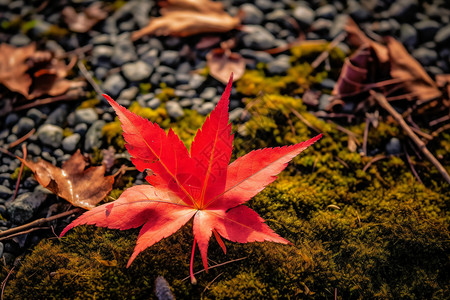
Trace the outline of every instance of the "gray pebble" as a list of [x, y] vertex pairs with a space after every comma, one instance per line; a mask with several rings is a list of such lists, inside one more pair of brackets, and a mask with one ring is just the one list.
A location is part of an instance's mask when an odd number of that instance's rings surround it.
[[161, 64], [172, 67], [174, 67], [178, 64], [179, 60], [179, 53], [178, 51], [170, 50], [166, 50], [162, 52], [160, 56], [160, 60]]
[[11, 134], [7, 137], [6, 141], [8, 144], [16, 141], [18, 138], [15, 134]]
[[187, 108], [192, 106], [192, 100], [189, 98], [184, 98], [180, 100], [179, 99], [179, 103], [182, 108]]
[[19, 120], [19, 116], [15, 113], [10, 113], [6, 115], [5, 121], [5, 125], [9, 128], [16, 124]]
[[31, 118], [35, 123], [35, 124], [39, 124], [45, 117], [46, 119], [46, 115], [39, 110], [35, 108], [31, 108], [31, 109], [27, 111], [27, 117]]
[[298, 21], [301, 26], [309, 27], [313, 22], [315, 18], [315, 14], [314, 10], [306, 6], [299, 6], [294, 9], [293, 13], [293, 17]]
[[238, 120], [241, 116], [244, 111], [244, 109], [240, 107], [238, 107], [236, 108], [229, 113], [229, 117], [230, 121]]
[[177, 82], [176, 79], [175, 75], [171, 74], [166, 75], [161, 77], [161, 82], [165, 83], [168, 86], [175, 86], [176, 82]]
[[155, 67], [160, 65], [160, 61], [158, 55], [158, 50], [156, 49], [151, 49], [151, 50], [141, 55], [141, 60], [150, 65], [151, 66]]
[[25, 193], [20, 195], [16, 198], [14, 202], [8, 202], [6, 205], [8, 214], [11, 221], [14, 224], [20, 225], [25, 223], [32, 218], [38, 208], [44, 203], [47, 198], [48, 194], [41, 192], [35, 192], [31, 193]]
[[357, 22], [361, 22], [368, 21], [371, 17], [372, 15], [370, 11], [364, 7], [357, 1], [348, 1], [347, 13]]
[[109, 68], [105, 67], [101, 67], [99, 66], [95, 68], [94, 75], [98, 80], [103, 80], [107, 77], [109, 72]]
[[257, 50], [263, 50], [275, 47], [276, 45], [276, 40], [274, 36], [267, 30], [263, 27], [258, 25], [246, 25], [247, 33], [243, 36], [242, 40], [245, 47]]
[[290, 67], [291, 67], [290, 60], [289, 62], [290, 57], [287, 55], [279, 55], [276, 59], [272, 61], [267, 64], [267, 69], [270, 74], [277, 75], [285, 74]]
[[205, 82], [206, 78], [204, 76], [197, 74], [193, 74], [190, 79], [188, 84], [192, 89], [196, 89], [198, 88]]
[[436, 51], [422, 47], [420, 47], [412, 52], [412, 54], [422, 65], [427, 66], [428, 66], [435, 63], [438, 57]]
[[215, 104], [211, 102], [207, 102], [203, 103], [197, 111], [198, 111], [198, 113], [203, 115], [207, 115], [215, 108]]
[[273, 8], [273, 2], [270, 0], [255, 0], [255, 5], [262, 11], [266, 13], [272, 10]]
[[84, 144], [84, 151], [88, 152], [93, 150], [95, 148], [100, 148], [102, 144], [102, 131], [103, 127], [106, 123], [102, 120], [98, 120], [92, 124], [86, 133]]
[[30, 118], [26, 117], [22, 117], [17, 124], [18, 125], [13, 126], [12, 131], [13, 134], [15, 134], [19, 136], [21, 136], [27, 133], [35, 127], [35, 122]]
[[121, 75], [116, 73], [116, 74], [111, 75], [107, 78], [103, 84], [103, 88], [104, 92], [114, 98], [118, 96], [121, 91], [126, 87], [126, 82]]
[[434, 40], [434, 38], [441, 26], [439, 23], [433, 20], [424, 20], [414, 24], [415, 29], [416, 28], [419, 35], [420, 40], [423, 42]]
[[47, 120], [43, 123], [48, 124], [50, 124], [59, 126], [63, 126], [66, 120], [68, 113], [69, 115], [68, 106], [65, 104], [63, 104], [59, 106], [49, 114]]
[[98, 67], [102, 67], [109, 68], [111, 63], [111, 59], [114, 52], [114, 48], [112, 46], [98, 45], [100, 46], [95, 46], [92, 51], [92, 57], [91, 61], [94, 66]]
[[20, 33], [11, 37], [10, 41], [9, 39], [9, 44], [13, 45], [17, 47], [21, 47], [30, 44], [31, 40], [25, 35], [21, 33]]
[[84, 123], [79, 123], [81, 124], [77, 124], [74, 128], [74, 132], [80, 135], [80, 136], [84, 136], [88, 129], [88, 125]]
[[75, 110], [74, 114], [75, 120], [75, 124], [84, 123], [88, 125], [90, 125], [94, 123], [94, 122], [98, 120], [98, 115], [95, 109], [93, 108], [85, 108], [83, 109], [79, 109]]
[[151, 75], [150, 82], [153, 86], [158, 86], [160, 84], [161, 80], [161, 74], [157, 73], [154, 73]]
[[126, 63], [129, 62], [137, 60], [137, 56], [134, 45], [133, 44], [130, 39], [129, 34], [125, 33], [118, 37], [118, 40], [114, 46], [113, 54], [111, 58], [111, 62], [117, 66], [121, 66]]
[[242, 23], [245, 24], [253, 24], [257, 25], [262, 23], [264, 19], [264, 15], [263, 12], [254, 5], [249, 3], [246, 3], [240, 6], [240, 8], [244, 15], [242, 19]]
[[147, 104], [150, 108], [154, 109], [158, 108], [161, 104], [161, 100], [158, 98], [153, 98], [147, 102]]
[[436, 34], [434, 38], [434, 41], [439, 45], [447, 45], [447, 47], [450, 43], [450, 25], [448, 25], [446, 26], [441, 28]]
[[0, 140], [2, 140], [6, 139], [9, 135], [10, 133], [8, 129], [7, 128], [3, 128], [5, 129], [0, 130]]
[[170, 101], [166, 102], [166, 108], [167, 112], [170, 117], [175, 118], [182, 117], [184, 114], [184, 112], [181, 107], [179, 103], [174, 101]]
[[80, 134], [76, 133], [73, 134], [67, 137], [62, 140], [62, 147], [64, 151], [71, 153], [76, 150], [81, 138]]
[[333, 5], [329, 4], [328, 5], [322, 6], [318, 8], [315, 12], [317, 18], [322, 18], [326, 19], [333, 20], [337, 13], [337, 11], [335, 7]]
[[126, 79], [133, 82], [141, 81], [149, 78], [151, 74], [153, 71], [153, 67], [149, 65], [145, 62], [141, 60], [138, 61], [124, 64], [122, 67], [122, 71]]
[[387, 144], [386, 143], [385, 149], [388, 154], [396, 155], [401, 153], [401, 143], [399, 139], [394, 137], [392, 138], [391, 138]]
[[110, 122], [114, 121], [114, 116], [112, 114], [108, 113], [104, 113], [102, 116], [102, 120], [104, 120], [106, 122]]
[[64, 155], [64, 151], [60, 149], [56, 149], [53, 151], [53, 155], [57, 158], [59, 158], [63, 156]]
[[63, 129], [60, 127], [55, 125], [49, 124], [45, 124], [41, 126], [40, 126], [37, 133], [39, 139], [42, 144], [56, 148], [60, 147], [63, 137]]
[[321, 83], [320, 83], [322, 87], [323, 88], [331, 90], [333, 90], [334, 87], [336, 83], [337, 82], [329, 78], [324, 78], [326, 79], [323, 79]]
[[4, 251], [4, 245], [1, 241], [0, 243], [0, 259], [3, 255]]
[[41, 154], [41, 157], [45, 160], [49, 162], [54, 165], [56, 165], [56, 158], [52, 156], [49, 152], [45, 151], [44, 150]]
[[155, 68], [155, 72], [163, 76], [166, 75], [175, 74], [176, 72], [173, 68], [163, 65], [162, 65]]
[[412, 25], [405, 23], [401, 25], [400, 32], [400, 41], [407, 47], [413, 47], [417, 44], [418, 38], [417, 30], [412, 26]]
[[325, 110], [330, 103], [331, 99], [331, 96], [327, 94], [322, 94], [319, 99], [319, 104], [318, 108], [321, 110]]
[[139, 92], [139, 88], [135, 86], [134, 86], [127, 88], [122, 91], [118, 97], [118, 99], [125, 99], [130, 100], [135, 99], [137, 95]]
[[0, 199], [6, 200], [10, 198], [9, 197], [13, 195], [13, 191], [7, 187], [2, 185], [0, 185]]
[[206, 100], [210, 100], [214, 98], [216, 96], [217, 90], [216, 88], [212, 87], [208, 87], [203, 90], [203, 91], [200, 95], [200, 97]]
[[[95, 36], [91, 39], [90, 43], [94, 45], [111, 45], [111, 39], [109, 34], [100, 34]], [[95, 51], [95, 48], [92, 50]], [[111, 50], [111, 54], [112, 56], [112, 52]]]
[[37, 145], [33, 143], [31, 143], [27, 145], [27, 147], [28, 153], [32, 155], [33, 156], [40, 156], [42, 151], [40, 147]]
[[415, 14], [417, 11], [418, 5], [418, 1], [416, 0], [397, 0], [399, 1], [394, 1], [387, 12], [388, 15], [397, 19], [403, 22], [409, 21], [410, 20], [414, 18]]
[[187, 84], [188, 84], [191, 77], [191, 75], [187, 73], [181, 73], [177, 71], [176, 75], [175, 73], [175, 78], [178, 85]]

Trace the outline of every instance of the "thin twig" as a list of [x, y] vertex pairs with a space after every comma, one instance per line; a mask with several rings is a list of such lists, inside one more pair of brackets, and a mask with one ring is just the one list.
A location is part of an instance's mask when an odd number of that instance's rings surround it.
[[305, 118], [296, 110], [292, 108], [291, 107], [291, 112], [304, 123], [304, 124], [317, 133], [319, 133], [322, 131], [313, 125]]
[[15, 267], [14, 265], [8, 273], [6, 277], [3, 281], [1, 285], [1, 300], [5, 299], [4, 298], [4, 290], [6, 286], [7, 281], [12, 273]]
[[201, 299], [203, 299], [203, 295], [209, 288], [212, 284], [216, 280], [222, 275], [225, 273], [223, 272], [219, 274], [210, 282], [208, 284], [204, 289], [201, 294]]
[[366, 154], [367, 156], [367, 149], [368, 135], [370, 126], [370, 122], [369, 118], [366, 117], [366, 121], [364, 130], [363, 139], [362, 151], [361, 155], [365, 156]]
[[34, 231], [45, 229], [50, 229], [50, 227], [36, 227], [28, 230], [12, 234], [7, 236], [1, 237], [0, 236], [0, 241], [11, 239], [17, 236], [18, 236], [30, 233]]
[[15, 107], [12, 111], [19, 111], [24, 110], [38, 106], [43, 105], [45, 105], [57, 102], [64, 101], [73, 101], [78, 100], [83, 94], [84, 96], [84, 92], [74, 90], [62, 95], [48, 98], [40, 99], [34, 101], [30, 103]]
[[77, 65], [81, 73], [89, 83], [94, 89], [98, 96], [99, 98], [100, 96], [100, 95], [104, 94], [104, 93], [100, 87], [95, 81], [92, 76], [88, 71], [85, 66], [81, 61], [78, 61]]
[[409, 165], [412, 171], [419, 183], [423, 184], [423, 182], [419, 176], [416, 170], [415, 169], [411, 159], [407, 151], [406, 147], [404, 147], [404, 151]]
[[329, 56], [329, 52], [334, 48], [341, 42], [346, 38], [347, 34], [346, 32], [343, 32], [334, 38], [329, 44], [326, 50], [321, 53], [311, 64], [311, 66], [314, 70], [315, 69]]
[[450, 124], [447, 124], [439, 128], [433, 132], [432, 132], [431, 136], [432, 134], [433, 138], [436, 137], [442, 132], [448, 129], [450, 129]]
[[[15, 192], [13, 196], [12, 200], [13, 202], [16, 198], [18, 191], [22, 174], [23, 172], [24, 167], [24, 163], [22, 162], [21, 161], [21, 165], [18, 176], [15, 189]], [[22, 143], [23, 159], [26, 160], [27, 156], [27, 150], [25, 142], [23, 145]]]
[[373, 156], [372, 160], [367, 163], [362, 170], [364, 172], [374, 163], [380, 160], [387, 158], [387, 156], [383, 155], [379, 155], [374, 157]]
[[[232, 260], [222, 263], [211, 266], [207, 269], [212, 269], [218, 267], [228, 264], [236, 262], [242, 260], [246, 259], [248, 257], [243, 257], [241, 258], [240, 258]], [[196, 272], [195, 271], [194, 275], [197, 275], [201, 273], [207, 271], [204, 269], [201, 270]], [[190, 278], [190, 276], [187, 277], [182, 279], [181, 281], [184, 281]]]
[[36, 131], [35, 128], [33, 128], [26, 134], [20, 138], [13, 142], [7, 145], [7, 149], [11, 149], [20, 144], [32, 136], [35, 132]]
[[441, 164], [426, 147], [424, 143], [413, 131], [404, 120], [402, 116], [398, 113], [395, 110], [388, 102], [385, 97], [381, 94], [371, 91], [371, 94], [379, 104], [381, 106], [390, 113], [393, 117], [400, 125], [407, 134], [414, 142], [417, 146], [428, 159], [438, 170], [447, 182], [450, 184], [450, 176], [445, 169]]
[[78, 212], [82, 211], [82, 209], [80, 208], [76, 208], [69, 211], [64, 212], [50, 217], [44, 218], [39, 219], [26, 224], [3, 231], [0, 232], [0, 238], [6, 236], [20, 232], [27, 230], [30, 228], [36, 227], [48, 222], [61, 218], [65, 217]]
[[450, 114], [449, 114], [429, 122], [429, 126], [434, 126], [440, 123], [450, 120]]

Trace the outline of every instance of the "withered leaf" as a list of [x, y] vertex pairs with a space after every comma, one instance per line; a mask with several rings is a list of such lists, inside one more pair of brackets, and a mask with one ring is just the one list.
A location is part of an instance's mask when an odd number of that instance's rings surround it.
[[62, 14], [64, 16], [64, 20], [67, 24], [70, 30], [75, 32], [84, 33], [88, 31], [93, 27], [100, 21], [106, 18], [108, 14], [102, 7], [102, 2], [95, 2], [92, 4], [83, 11], [78, 14], [72, 6], [68, 6], [63, 9]]
[[237, 53], [233, 53], [228, 50], [224, 50], [220, 48], [216, 48], [209, 52], [206, 57], [211, 76], [223, 83], [226, 83], [231, 73], [234, 73], [233, 77], [237, 80], [241, 78], [245, 71], [245, 60], [241, 55]]
[[17, 48], [13, 46], [4, 43], [0, 45], [0, 84], [4, 85], [8, 90], [27, 96], [32, 82], [31, 76], [27, 72], [29, 68], [26, 62], [29, 57], [32, 56], [36, 49], [34, 43], [27, 46]]
[[105, 170], [105, 166], [90, 167], [85, 170], [86, 163], [82, 154], [78, 150], [74, 155], [62, 165], [62, 169], [57, 167], [48, 162], [41, 159], [38, 162], [28, 161], [19, 158], [25, 165], [31, 169], [39, 183], [44, 187], [70, 202], [72, 205], [89, 210], [95, 207], [101, 200], [105, 198], [112, 189], [114, 178], [113, 176], [104, 176]]
[[240, 18], [228, 15], [223, 9], [223, 5], [217, 2], [213, 2], [209, 0], [168, 0], [160, 2], [161, 7], [161, 17], [152, 19], [148, 25], [132, 34], [132, 40], [136, 40], [145, 35], [153, 34], [160, 36], [168, 36], [168, 35], [185, 37], [201, 33], [209, 33], [213, 32], [218, 33], [223, 32], [227, 32], [237, 27], [240, 23]]

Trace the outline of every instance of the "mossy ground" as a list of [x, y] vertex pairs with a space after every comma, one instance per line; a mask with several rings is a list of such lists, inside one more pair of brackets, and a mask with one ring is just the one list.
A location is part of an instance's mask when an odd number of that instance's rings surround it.
[[[193, 240], [191, 224], [141, 253], [129, 269], [125, 267], [134, 247], [138, 230], [120, 231], [79, 225], [62, 239], [44, 240], [26, 257], [8, 282], [4, 291], [6, 299], [66, 298], [77, 299], [154, 299], [154, 281], [160, 274], [168, 281], [176, 297], [180, 299], [270, 299], [274, 298], [289, 299], [309, 298], [318, 299], [333, 299], [336, 291], [338, 299], [444, 299], [450, 292], [450, 208], [450, 186], [442, 180], [436, 169], [428, 162], [412, 156], [413, 163], [424, 184], [420, 184], [412, 173], [405, 156], [387, 156], [362, 169], [374, 159], [348, 150], [348, 135], [339, 130], [336, 125], [318, 119], [307, 112], [300, 99], [296, 99], [282, 87], [272, 87], [261, 96], [257, 91], [258, 82], [264, 79], [262, 70], [237, 83], [238, 90], [247, 95], [248, 112], [253, 116], [245, 125], [237, 125], [233, 156], [238, 157], [256, 148], [280, 146], [309, 139], [319, 131], [325, 134], [320, 141], [293, 160], [277, 180], [248, 203], [280, 235], [291, 241], [294, 245], [281, 245], [273, 243], [259, 243], [239, 244], [225, 241], [228, 251], [225, 256], [213, 239], [209, 248], [210, 265], [231, 262], [197, 275], [198, 285], [191, 285], [188, 276], [190, 253]], [[387, 121], [369, 132], [368, 150], [383, 146], [393, 136], [403, 139], [401, 131], [395, 123]], [[196, 131], [204, 118], [192, 112], [176, 123], [178, 134], [189, 144], [192, 139], [191, 131]], [[449, 135], [442, 133], [429, 146], [450, 172]], [[349, 127], [361, 142], [364, 123]], [[194, 271], [202, 270], [200, 256], [196, 252]], [[249, 85], [252, 78], [255, 84], [254, 90], [244, 91]], [[298, 118], [293, 111], [299, 113], [308, 124]], [[1, 274], [6, 276], [9, 267], [4, 267]], [[314, 84], [313, 80], [306, 80], [305, 85]], [[270, 84], [258, 83], [268, 89]]]

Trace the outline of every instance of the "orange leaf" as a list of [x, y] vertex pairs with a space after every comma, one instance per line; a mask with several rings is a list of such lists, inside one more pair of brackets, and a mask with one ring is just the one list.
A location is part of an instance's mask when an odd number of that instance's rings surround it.
[[112, 188], [114, 181], [113, 176], [104, 176], [105, 166], [91, 167], [85, 170], [86, 163], [82, 154], [78, 151], [59, 168], [42, 159], [37, 162], [27, 161], [19, 158], [25, 165], [31, 169], [39, 183], [46, 188], [70, 202], [73, 206], [81, 207], [88, 210], [92, 208], [108, 195]]
[[209, 68], [211, 76], [223, 83], [227, 83], [229, 76], [232, 72], [236, 81], [241, 78], [245, 71], [245, 60], [241, 55], [237, 53], [233, 53], [229, 51], [218, 48], [219, 49], [214, 49], [207, 54], [207, 64]]

